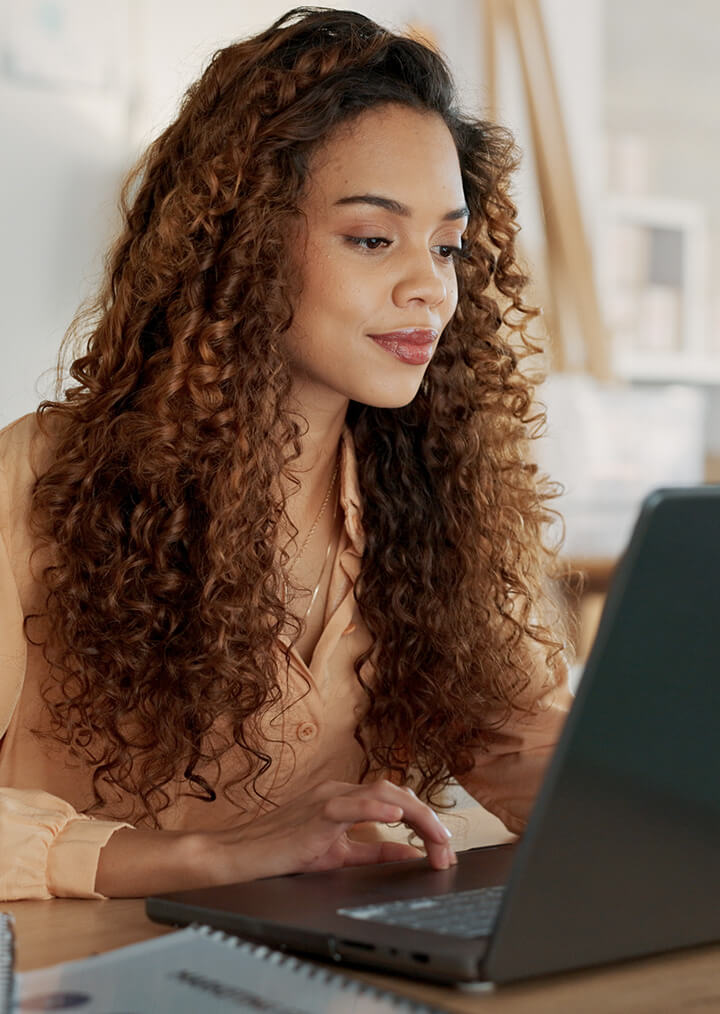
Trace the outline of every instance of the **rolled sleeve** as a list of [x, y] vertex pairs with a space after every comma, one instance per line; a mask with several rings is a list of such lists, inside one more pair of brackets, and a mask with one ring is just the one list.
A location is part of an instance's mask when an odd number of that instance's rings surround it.
[[78, 814], [70, 804], [59, 798], [43, 791], [2, 788], [0, 792], [0, 900], [8, 901], [57, 897], [93, 898], [98, 899], [105, 897], [94, 890], [94, 886], [100, 851], [115, 831], [132, 825], [121, 822], [95, 820]]
[[23, 612], [11, 565], [6, 541], [8, 524], [7, 519], [9, 511], [6, 479], [0, 461], [0, 740], [5, 733], [22, 688], [26, 664], [26, 644], [23, 632]]

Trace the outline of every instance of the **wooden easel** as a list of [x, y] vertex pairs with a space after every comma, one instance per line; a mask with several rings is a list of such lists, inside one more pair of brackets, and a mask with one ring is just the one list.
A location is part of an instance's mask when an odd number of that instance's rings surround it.
[[570, 333], [579, 333], [582, 343], [585, 370], [600, 379], [608, 379], [611, 373], [608, 336], [601, 315], [594, 279], [590, 249], [581, 214], [579, 201], [545, 27], [539, 0], [481, 0], [484, 4], [484, 45], [490, 118], [496, 118], [498, 102], [498, 57], [500, 32], [507, 27], [515, 44], [521, 68], [537, 172], [538, 191], [544, 218], [547, 256], [547, 273], [553, 333], [552, 367], [560, 371], [567, 368]]

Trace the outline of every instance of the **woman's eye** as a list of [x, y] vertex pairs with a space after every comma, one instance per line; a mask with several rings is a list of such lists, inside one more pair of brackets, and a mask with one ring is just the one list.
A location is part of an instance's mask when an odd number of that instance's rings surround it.
[[346, 239], [352, 244], [367, 250], [371, 251], [390, 246], [391, 240], [381, 237], [365, 237], [347, 236]]
[[442, 259], [460, 259], [463, 253], [462, 247], [443, 244], [435, 248]]

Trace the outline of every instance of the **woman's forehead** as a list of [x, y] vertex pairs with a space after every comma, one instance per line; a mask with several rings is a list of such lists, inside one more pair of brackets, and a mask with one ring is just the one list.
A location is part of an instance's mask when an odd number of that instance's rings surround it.
[[464, 207], [463, 183], [457, 151], [450, 131], [439, 115], [399, 106], [391, 106], [368, 111], [337, 129], [310, 163], [308, 199], [325, 205], [326, 210], [343, 205], [348, 196], [367, 194], [384, 196], [411, 209], [418, 204], [437, 203], [444, 213]]

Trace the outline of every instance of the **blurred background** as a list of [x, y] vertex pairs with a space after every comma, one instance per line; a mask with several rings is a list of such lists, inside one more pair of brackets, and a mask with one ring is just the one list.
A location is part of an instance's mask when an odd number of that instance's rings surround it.
[[[544, 324], [551, 338], [550, 377], [541, 395], [548, 408], [548, 431], [537, 447], [539, 461], [567, 490], [558, 505], [566, 517], [565, 555], [586, 577], [569, 595], [581, 618], [577, 653], [585, 653], [610, 576], [644, 494], [654, 486], [720, 480], [720, 189], [717, 185], [720, 149], [720, 4], [715, 0], [662, 4], [650, 0], [357, 0], [336, 7], [356, 9], [393, 28], [420, 33], [446, 54], [458, 80], [466, 109], [496, 117], [514, 131], [524, 156], [514, 192], [520, 209], [523, 254], [536, 281], [532, 296], [545, 309]], [[121, 180], [139, 153], [175, 114], [180, 97], [219, 46], [263, 28], [288, 8], [290, 0], [0, 0], [0, 223], [0, 426], [31, 410], [53, 390], [56, 352], [75, 311], [98, 284], [104, 251], [117, 226], [116, 203]]]

